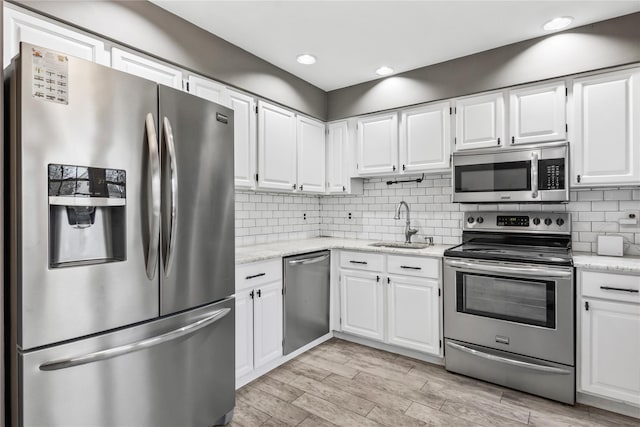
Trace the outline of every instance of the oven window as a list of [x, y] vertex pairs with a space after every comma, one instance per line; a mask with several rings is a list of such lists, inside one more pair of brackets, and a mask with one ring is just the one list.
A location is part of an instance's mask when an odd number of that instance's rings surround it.
[[479, 164], [459, 166], [455, 166], [455, 180], [456, 186], [455, 190], [457, 193], [474, 192], [517, 191], [531, 191], [531, 161], [518, 161], [516, 162], [510, 162]]
[[473, 274], [462, 272], [456, 272], [456, 281], [457, 311], [473, 315], [505, 320], [531, 325], [540, 326], [555, 329], [556, 324], [555, 282], [551, 281]]

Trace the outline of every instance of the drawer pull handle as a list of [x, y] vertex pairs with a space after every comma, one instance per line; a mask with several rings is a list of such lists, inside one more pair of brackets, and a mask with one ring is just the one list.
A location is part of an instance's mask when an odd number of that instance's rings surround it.
[[369, 264], [365, 261], [358, 261], [350, 260], [349, 262], [353, 264], [359, 264], [366, 265]]
[[638, 293], [639, 291], [638, 289], [622, 288], [607, 286], [600, 286], [600, 289], [605, 290], [618, 291], [634, 293]]
[[264, 276], [267, 274], [265, 273], [261, 273], [257, 274], [248, 276], [246, 276], [245, 280], [247, 280], [259, 277]]
[[417, 270], [421, 270], [423, 268], [419, 267], [409, 266], [401, 265], [400, 267], [403, 269]]

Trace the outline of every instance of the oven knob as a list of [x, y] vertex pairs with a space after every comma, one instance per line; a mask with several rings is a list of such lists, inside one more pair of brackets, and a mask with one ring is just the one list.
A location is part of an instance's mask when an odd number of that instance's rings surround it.
[[545, 225], [549, 226], [551, 225], [553, 221], [549, 218], [546, 218], [544, 221]]
[[483, 217], [478, 217], [476, 220], [476, 221], [478, 224], [482, 224], [484, 220], [483, 221]]
[[564, 224], [564, 220], [562, 218], [558, 218], [556, 221], [556, 223], [558, 226], [562, 226]]
[[469, 224], [473, 224], [475, 221], [474, 217], [470, 216], [471, 217], [468, 217], [467, 221]]
[[540, 219], [536, 217], [536, 218], [533, 219], [533, 224], [537, 226], [538, 225], [539, 225], [541, 221], [540, 220]]

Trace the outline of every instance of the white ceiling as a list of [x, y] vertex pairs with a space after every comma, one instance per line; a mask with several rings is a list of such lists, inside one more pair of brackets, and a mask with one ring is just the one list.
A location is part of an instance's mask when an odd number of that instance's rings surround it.
[[[398, 73], [547, 34], [542, 28], [543, 23], [556, 16], [572, 15], [575, 19], [570, 28], [640, 11], [640, 0], [628, 1], [528, 1], [522, 0], [500, 1], [303, 1], [229, 1], [151, 0], [155, 4], [295, 75], [326, 91], [337, 89], [378, 78], [374, 72], [381, 65], [391, 66]], [[308, 66], [298, 64], [295, 57], [301, 53], [311, 53], [318, 58], [317, 64]]]

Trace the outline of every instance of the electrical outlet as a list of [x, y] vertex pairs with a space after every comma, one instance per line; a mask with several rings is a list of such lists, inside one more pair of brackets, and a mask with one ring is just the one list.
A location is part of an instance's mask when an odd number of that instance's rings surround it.
[[640, 211], [636, 211], [630, 210], [628, 211], [624, 211], [623, 213], [624, 215], [617, 221], [621, 225], [637, 225], [639, 224], [640, 216]]
[[349, 212], [348, 215], [348, 219], [352, 219], [352, 213]]
[[305, 213], [303, 213], [303, 220], [306, 220], [307, 218], [307, 214]]

